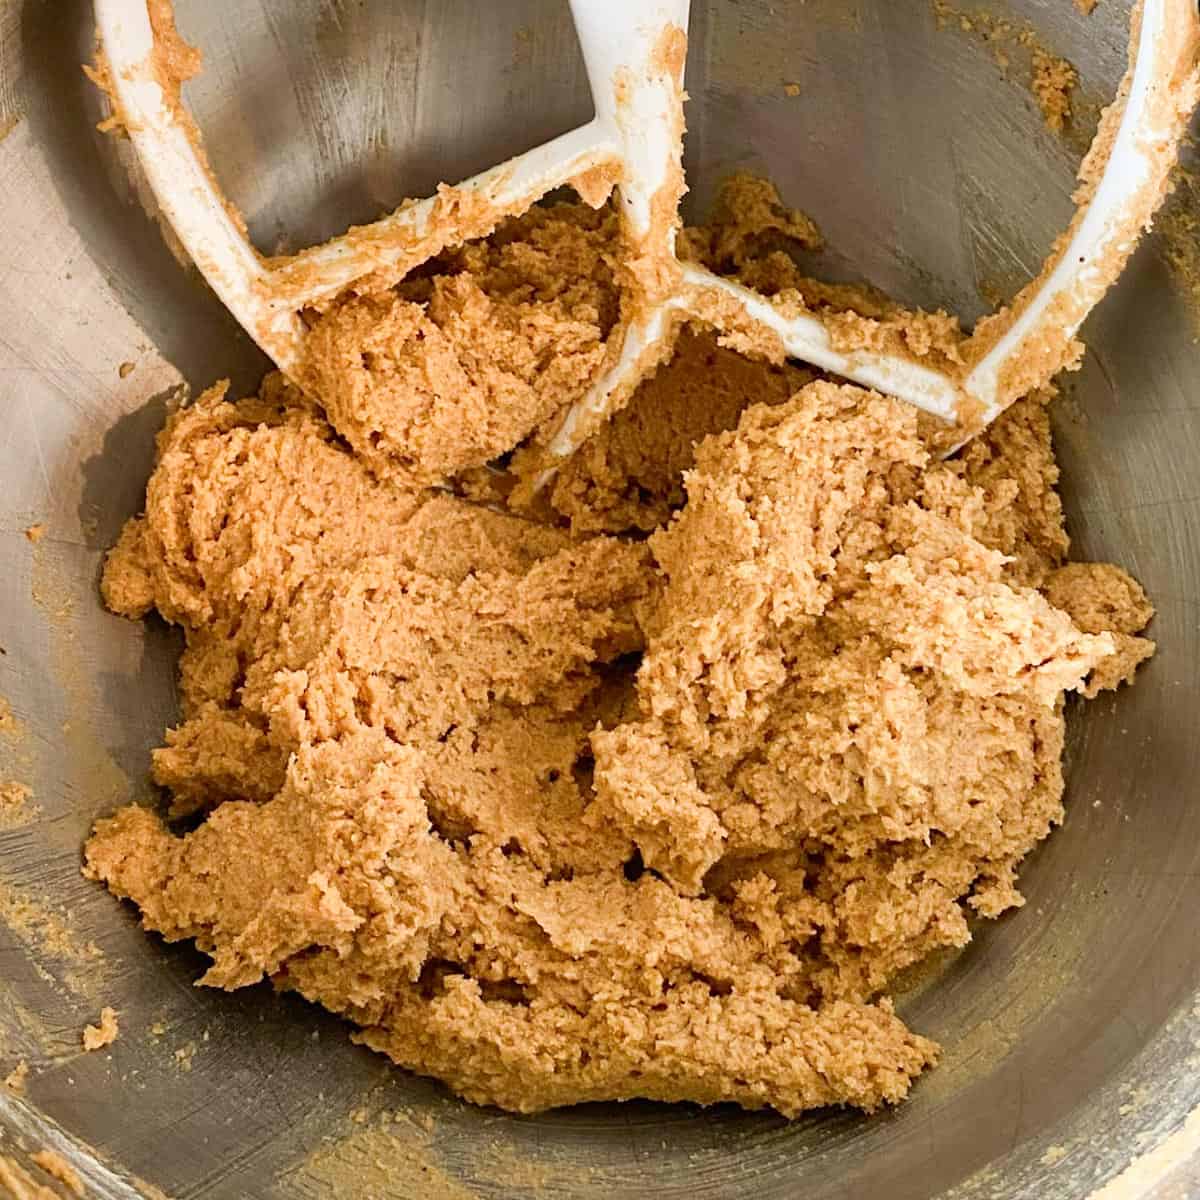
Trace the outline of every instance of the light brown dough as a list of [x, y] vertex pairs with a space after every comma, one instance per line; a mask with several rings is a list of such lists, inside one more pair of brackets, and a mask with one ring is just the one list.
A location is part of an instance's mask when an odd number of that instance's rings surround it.
[[111, 1007], [105, 1006], [101, 1011], [97, 1025], [85, 1025], [81, 1040], [84, 1051], [93, 1052], [104, 1048], [116, 1041], [119, 1034], [118, 1013]]
[[719, 346], [712, 334], [686, 330], [680, 336], [674, 357], [637, 391], [631, 402], [560, 469], [548, 496], [551, 507], [568, 520], [576, 533], [652, 531], [667, 520], [685, 499], [683, 475], [693, 465], [695, 445], [709, 435], [733, 428], [746, 407], [753, 403], [781, 403], [816, 377], [811, 370], [790, 364], [777, 367], [750, 360]]
[[595, 211], [582, 205], [556, 205], [508, 221], [492, 238], [445, 254], [393, 291], [344, 297], [318, 318], [306, 342], [306, 379], [325, 404], [334, 425], [374, 471], [418, 486], [439, 482], [466, 468], [480, 467], [551, 424], [585, 390], [604, 359], [606, 337], [616, 320], [619, 302], [612, 267], [615, 220], [610, 208]]
[[[1116, 685], [1153, 647], [1136, 635], [1152, 615], [1141, 589], [1115, 567], [1063, 566], [1067, 548], [1043, 396], [1018, 403], [952, 463], [931, 457], [915, 410], [871, 393], [736, 356], [702, 332], [684, 334], [673, 360], [567, 465], [540, 511], [522, 516], [416, 486], [460, 468], [465, 493], [502, 503], [506, 476], [478, 468], [540, 432], [583, 383], [615, 312], [607, 296], [612, 224], [572, 207], [519, 220], [386, 297], [350, 297], [321, 317], [331, 355], [351, 356], [354, 338], [379, 338], [383, 360], [330, 369], [324, 412], [274, 379], [259, 397], [231, 405], [218, 387], [170, 420], [145, 505], [109, 557], [102, 586], [109, 606], [134, 618], [154, 609], [183, 627], [182, 720], [153, 759], [175, 811], [204, 817], [180, 836], [155, 811], [131, 806], [96, 824], [85, 871], [140, 907], [146, 928], [195, 942], [213, 958], [203, 983], [233, 989], [266, 977], [350, 1018], [365, 1043], [474, 1100], [526, 1112], [579, 1101], [644, 1097], [773, 1108], [789, 1115], [832, 1103], [871, 1109], [902, 1098], [938, 1048], [902, 1023], [887, 994], [897, 974], [938, 948], [967, 942], [971, 920], [1018, 905], [1017, 865], [1062, 815], [1063, 693]], [[723, 218], [686, 238], [691, 253], [758, 285], [808, 290], [806, 303], [859, 303], [862, 336], [911, 339], [933, 355], [956, 354], [957, 329], [937, 315], [905, 314], [860, 289], [820, 292], [796, 271], [785, 245], [819, 236], [769, 189], [741, 180], [726, 193]], [[564, 363], [542, 362], [567, 328]]]
[[1070, 63], [1040, 47], [1034, 47], [1032, 54], [1032, 80], [1031, 89], [1048, 128], [1053, 132], [1062, 133], [1072, 116], [1072, 95], [1078, 84], [1078, 72]]
[[75, 1195], [79, 1197], [85, 1197], [86, 1193], [81, 1177], [62, 1154], [47, 1147], [34, 1153], [31, 1157], [31, 1161]]

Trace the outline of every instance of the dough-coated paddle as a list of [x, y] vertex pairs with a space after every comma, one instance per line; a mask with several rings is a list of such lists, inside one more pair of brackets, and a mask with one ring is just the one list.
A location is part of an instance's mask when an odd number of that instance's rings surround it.
[[682, 191], [683, 85], [690, 0], [570, 0], [595, 104], [591, 122], [432, 197], [403, 206], [388, 217], [286, 258], [269, 260], [255, 251], [213, 177], [154, 32], [153, 10], [163, 0], [94, 0], [97, 23], [112, 73], [114, 99], [163, 212], [196, 264], [229, 309], [285, 373], [296, 374], [303, 357], [303, 307], [322, 307], [367, 275], [398, 279], [448, 246], [489, 234], [504, 217], [520, 213], [558, 186], [573, 185], [587, 202], [598, 204], [617, 188], [627, 262], [622, 319], [612, 335], [607, 363], [584, 396], [570, 408], [550, 443], [544, 481], [669, 353], [679, 324], [692, 319], [714, 326], [735, 348], [794, 358], [912, 403], [954, 426], [946, 444], [960, 445], [1018, 398], [1044, 383], [1075, 358], [1075, 332], [1121, 271], [1168, 189], [1168, 177], [1198, 93], [1200, 29], [1196, 0], [1141, 0], [1133, 15], [1129, 70], [1082, 167], [1077, 214], [1036, 279], [1003, 311], [981, 322], [965, 345], [961, 363], [937, 369], [906, 353], [840, 348], [824, 317], [795, 298], [771, 300], [675, 256], [675, 239]]

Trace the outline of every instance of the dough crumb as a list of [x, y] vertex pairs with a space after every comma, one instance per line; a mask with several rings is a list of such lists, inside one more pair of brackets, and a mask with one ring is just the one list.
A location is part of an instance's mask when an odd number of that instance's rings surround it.
[[97, 1051], [112, 1044], [117, 1038], [119, 1033], [118, 1014], [113, 1008], [106, 1006], [101, 1011], [98, 1024], [85, 1026], [82, 1036], [82, 1044], [85, 1052]]
[[13, 829], [30, 821], [34, 814], [28, 803], [32, 793], [31, 789], [24, 784], [14, 781], [0, 781], [0, 830]]
[[28, 1064], [22, 1059], [4, 1079], [4, 1086], [11, 1092], [17, 1095], [25, 1095], [30, 1070]]
[[119, 378], [124, 379], [128, 378], [136, 369], [136, 364], [131, 361], [124, 361], [119, 364], [118, 371]]
[[43, 523], [38, 523], [28, 527], [25, 531], [25, 535], [28, 541], [36, 545], [43, 539], [47, 531], [47, 526]]
[[53, 1178], [57, 1180], [78, 1197], [83, 1197], [85, 1193], [84, 1185], [78, 1173], [59, 1152], [43, 1148], [31, 1156], [31, 1161]]
[[1099, 0], [1074, 0], [1076, 9], [1084, 16], [1090, 16], [1097, 7]]
[[1071, 97], [1078, 83], [1078, 73], [1068, 61], [1036, 47], [1033, 51], [1033, 77], [1031, 87], [1046, 124], [1051, 131], [1061, 133], [1065, 128], [1072, 115]]

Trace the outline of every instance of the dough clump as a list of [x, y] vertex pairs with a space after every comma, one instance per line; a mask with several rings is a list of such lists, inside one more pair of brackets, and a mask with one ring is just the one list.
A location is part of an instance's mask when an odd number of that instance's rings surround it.
[[[183, 628], [182, 719], [154, 754], [153, 771], [190, 833], [135, 805], [97, 823], [84, 870], [139, 907], [144, 925], [171, 940], [191, 939], [213, 959], [203, 983], [232, 990], [268, 978], [352, 1020], [362, 1042], [473, 1100], [525, 1112], [584, 1101], [642, 1097], [801, 1111], [838, 1103], [868, 1110], [902, 1099], [939, 1050], [896, 1015], [888, 991], [906, 967], [971, 937], [971, 920], [1020, 905], [1016, 869], [1062, 815], [1063, 695], [1116, 686], [1154, 649], [1139, 633], [1153, 613], [1142, 590], [1118, 567], [1069, 564], [1044, 396], [1024, 400], [950, 463], [932, 456], [913, 408], [801, 369], [741, 359], [702, 330], [684, 332], [674, 357], [563, 471], [539, 512], [503, 511], [504, 475], [480, 468], [544, 430], [593, 370], [614, 317], [607, 266], [615, 252], [610, 218], [575, 205], [521, 219], [387, 296], [349, 297], [316, 328], [317, 353], [344, 363], [324, 379], [323, 408], [273, 377], [258, 396], [232, 404], [219, 385], [169, 420], [141, 515], [109, 555], [102, 587], [108, 607], [133, 619], [154, 610]], [[689, 252], [750, 282], [802, 286], [778, 242], [817, 236], [775, 196], [743, 183], [717, 225], [688, 235]], [[952, 356], [958, 334], [943, 321], [878, 307], [859, 318]], [[448, 473], [461, 482], [458, 496], [425, 487]]]
[[345, 294], [317, 319], [306, 341], [305, 381], [324, 404], [333, 424], [375, 474], [418, 486], [437, 483], [468, 468], [483, 466], [533, 435], [536, 444], [571, 403], [581, 397], [605, 358], [605, 341], [618, 317], [619, 301], [614, 269], [616, 219], [611, 207], [596, 211], [579, 204], [534, 208], [489, 239], [446, 252], [396, 287], [379, 292]]

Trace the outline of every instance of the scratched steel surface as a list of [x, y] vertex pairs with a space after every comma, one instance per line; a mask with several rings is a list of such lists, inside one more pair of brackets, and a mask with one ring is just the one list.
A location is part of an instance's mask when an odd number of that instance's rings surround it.
[[[434, 1084], [408, 1078], [350, 1044], [340, 1023], [264, 988], [227, 996], [192, 988], [200, 956], [142, 936], [133, 913], [78, 877], [79, 846], [93, 817], [146, 792], [147, 754], [174, 713], [172, 634], [105, 615], [94, 591], [102, 554], [139, 501], [170, 393], [226, 375], [251, 386], [264, 364], [214, 298], [170, 256], [128, 177], [127, 148], [92, 131], [100, 105], [77, 68], [91, 47], [90, 7], [81, 0], [0, 0], [0, 687], [21, 725], [0, 738], [0, 776], [32, 785], [36, 819], [0, 834], [0, 1076], [22, 1058], [33, 1068], [26, 1101], [0, 1090], [0, 1155], [51, 1146], [71, 1152], [96, 1197], [138, 1195], [138, 1178], [175, 1197], [506, 1196], [958, 1200], [1200, 1195], [1192, 1154], [1200, 1102], [1200, 924], [1196, 921], [1200, 840], [1200, 358], [1197, 316], [1165, 262], [1178, 243], [1155, 237], [1086, 330], [1094, 349], [1056, 417], [1068, 508], [1078, 554], [1126, 563], [1157, 600], [1160, 653], [1135, 689], [1072, 714], [1068, 824], [1026, 866], [1027, 908], [991, 926], [905, 1003], [910, 1020], [946, 1045], [945, 1061], [898, 1111], [869, 1119], [835, 1112], [799, 1121], [648, 1105], [599, 1106], [522, 1120], [457, 1104]], [[988, 294], [1020, 284], [1064, 222], [1082, 133], [1120, 74], [1126, 3], [1106, 0], [1085, 20], [1068, 0], [1016, 0], [1006, 8], [1081, 68], [1081, 129], [1065, 140], [1044, 131], [1014, 62], [1007, 79], [975, 33], [937, 29], [927, 0], [697, 0], [692, 32], [689, 167], [697, 206], [731, 168], [763, 169], [819, 220], [835, 249], [821, 266], [828, 275], [864, 275], [908, 300], [978, 315]], [[583, 119], [589, 106], [564, 5], [552, 0], [178, 0], [182, 27], [206, 49], [210, 66], [191, 92], [221, 175], [263, 250], [293, 248], [527, 147]], [[121, 1010], [122, 1035], [108, 1053], [78, 1054], [79, 1031], [106, 1002]], [[373, 1114], [388, 1108], [408, 1114], [383, 1137]], [[48, 533], [34, 546], [23, 530], [40, 521]]]

